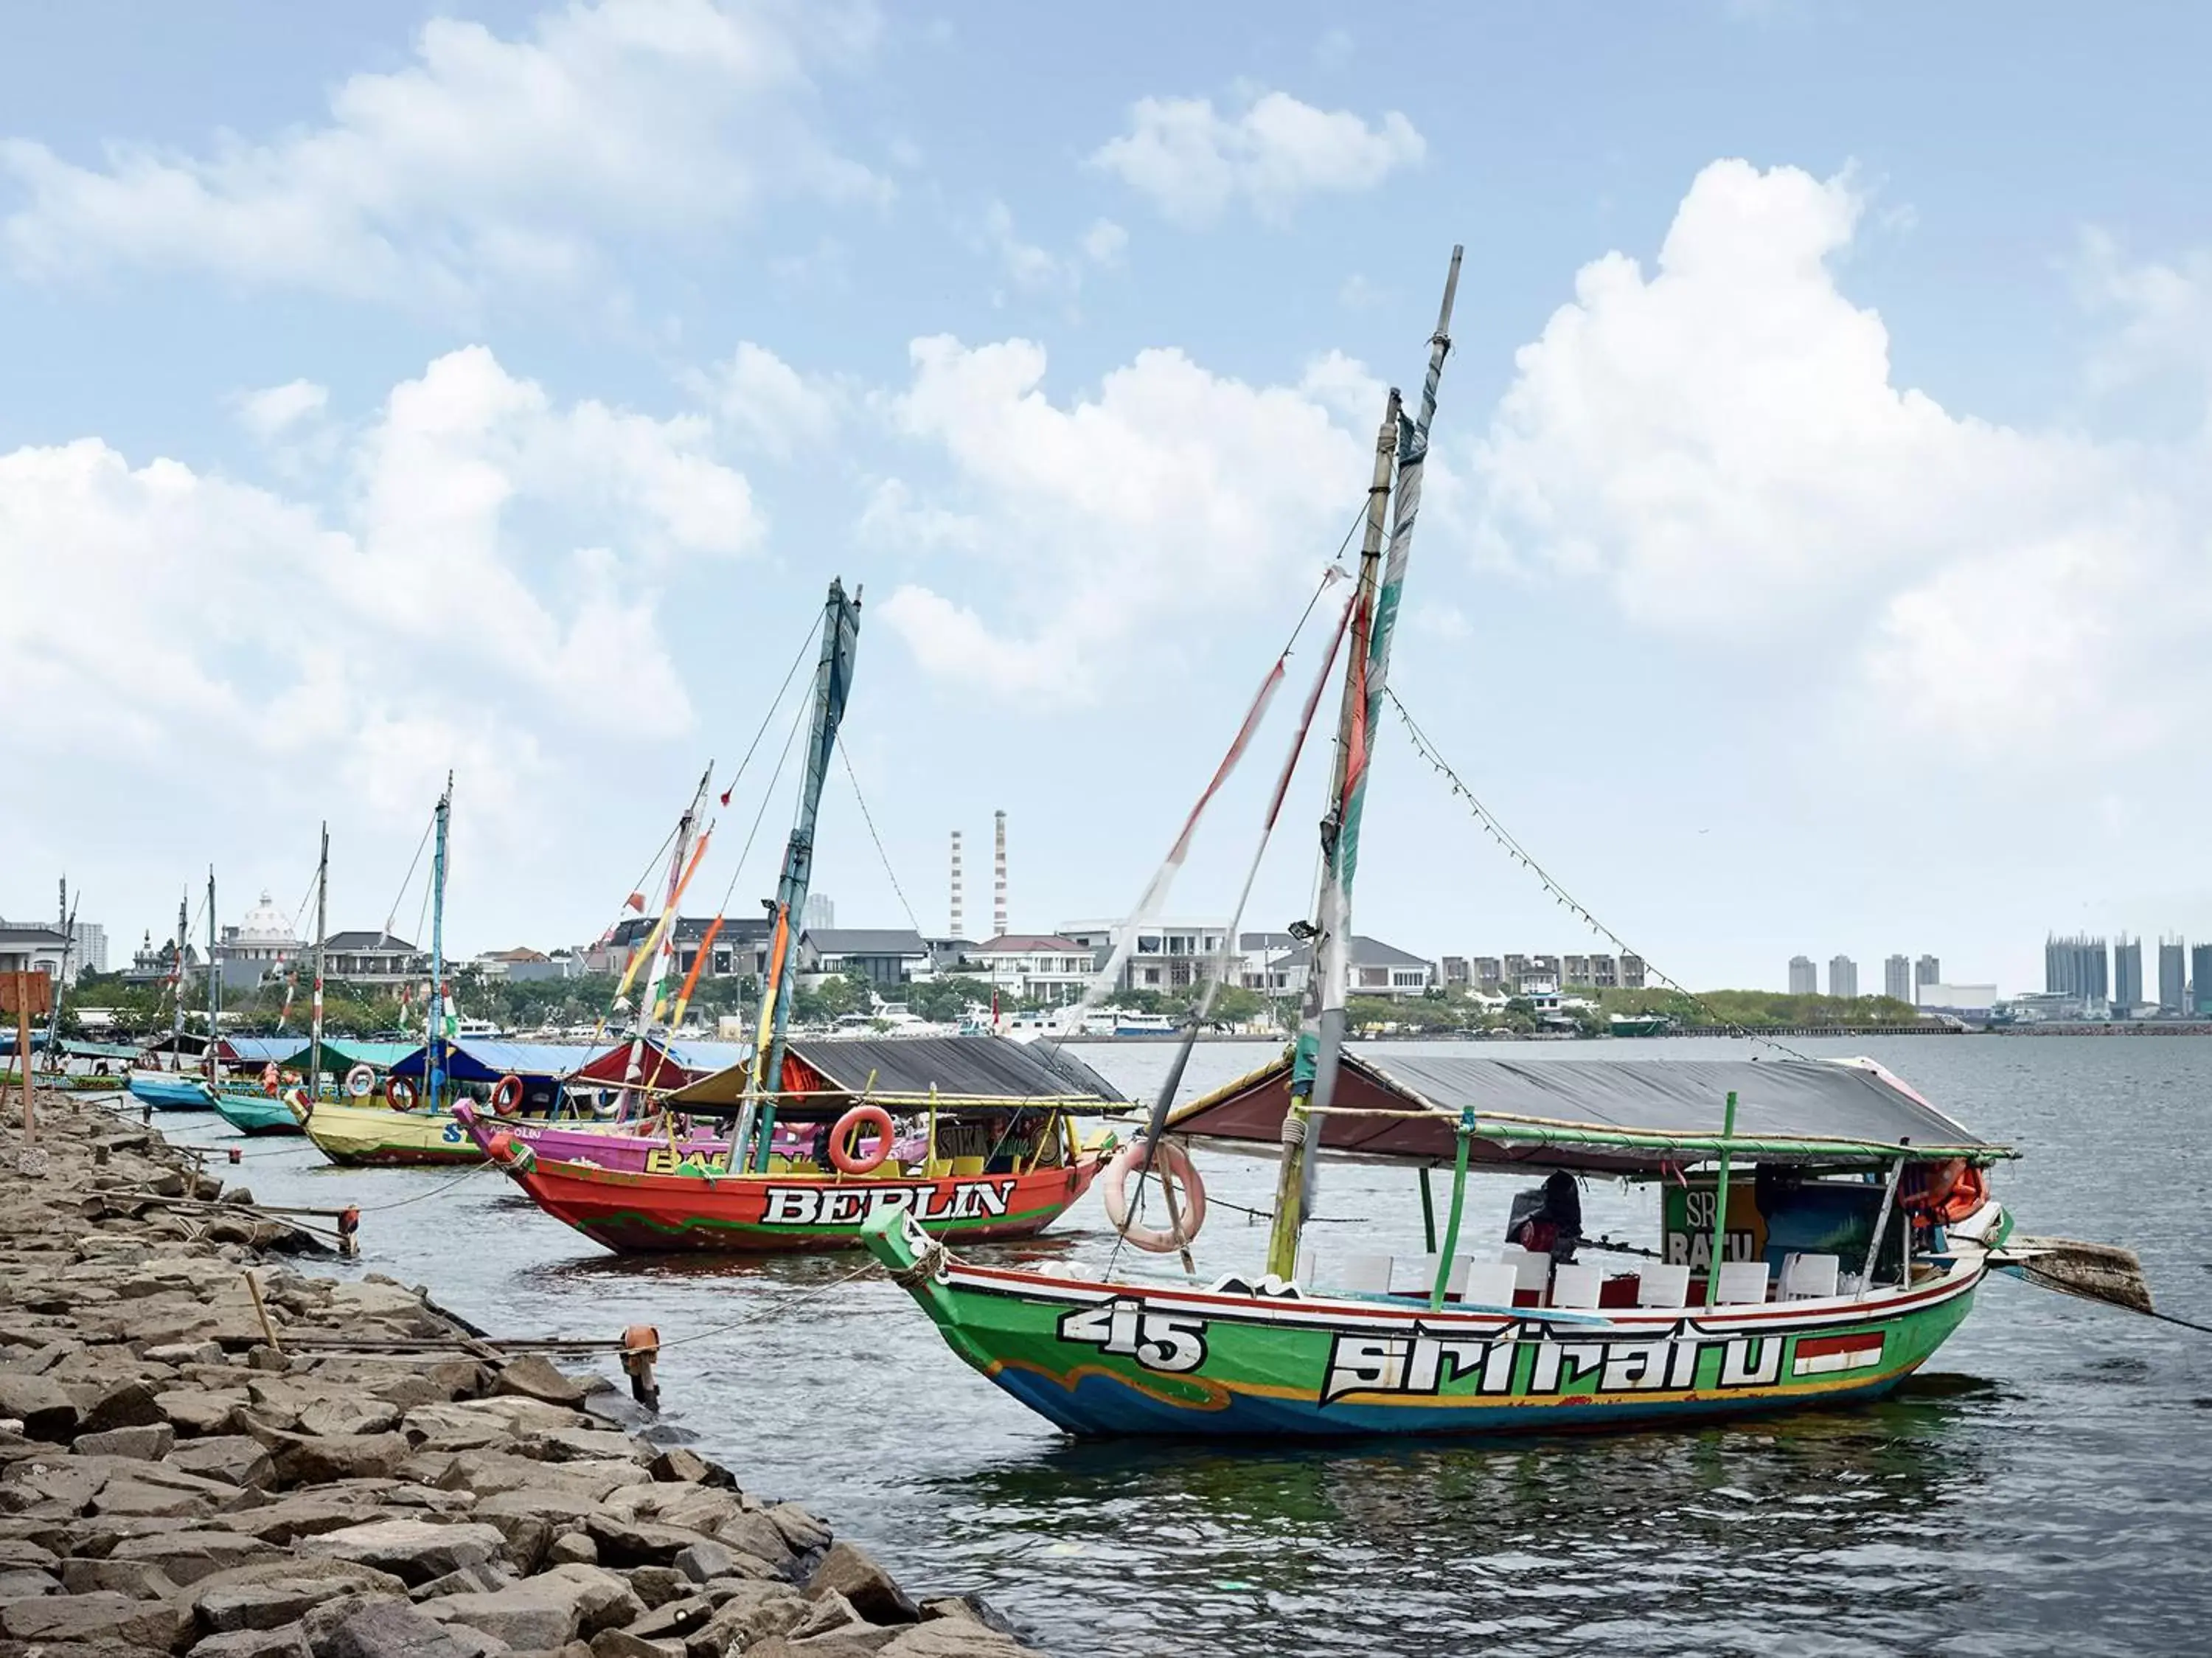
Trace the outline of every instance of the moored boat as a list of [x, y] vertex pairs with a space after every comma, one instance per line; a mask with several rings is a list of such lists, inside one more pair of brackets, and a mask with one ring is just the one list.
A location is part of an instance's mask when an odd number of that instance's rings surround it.
[[210, 1104], [225, 1122], [244, 1135], [300, 1135], [303, 1130], [292, 1107], [283, 1098], [266, 1090], [226, 1086], [216, 1089]]
[[205, 1079], [188, 1073], [133, 1070], [127, 1084], [130, 1095], [158, 1110], [206, 1110], [213, 1107], [215, 1089]]

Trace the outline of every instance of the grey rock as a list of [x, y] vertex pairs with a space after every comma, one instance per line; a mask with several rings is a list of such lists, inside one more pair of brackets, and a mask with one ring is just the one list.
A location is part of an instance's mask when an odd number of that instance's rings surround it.
[[140, 1599], [166, 1599], [178, 1593], [178, 1586], [160, 1567], [143, 1561], [85, 1558], [76, 1557], [62, 1563], [63, 1584], [71, 1594], [109, 1590]]
[[215, 1506], [201, 1495], [191, 1490], [145, 1481], [112, 1478], [105, 1484], [94, 1502], [94, 1511], [101, 1515], [167, 1517], [204, 1520], [212, 1516]]
[[831, 1545], [809, 1577], [806, 1592], [811, 1599], [842, 1595], [866, 1621], [880, 1624], [908, 1624], [920, 1621], [920, 1609], [878, 1563], [851, 1544], [840, 1541]]
[[809, 1595], [787, 1631], [793, 1640], [805, 1640], [867, 1621], [843, 1595], [833, 1591], [824, 1591]]
[[178, 1366], [194, 1364], [214, 1364], [221, 1362], [223, 1352], [219, 1343], [210, 1341], [160, 1344], [146, 1350], [145, 1357], [156, 1362]]
[[363, 1503], [359, 1497], [334, 1493], [305, 1491], [283, 1497], [269, 1504], [226, 1515], [217, 1522], [226, 1529], [236, 1531], [281, 1546], [288, 1546], [301, 1538], [323, 1534], [362, 1523]]
[[380, 1520], [308, 1537], [299, 1545], [301, 1555], [349, 1560], [393, 1573], [410, 1585], [418, 1585], [465, 1567], [484, 1564], [502, 1555], [507, 1539], [495, 1527], [479, 1523], [444, 1524], [416, 1519], [395, 1518]]
[[700, 1484], [708, 1481], [711, 1466], [689, 1449], [676, 1448], [663, 1451], [651, 1460], [647, 1468], [654, 1480], [663, 1482]]
[[294, 1624], [270, 1630], [240, 1630], [207, 1636], [191, 1648], [186, 1658], [308, 1658], [300, 1624]]
[[1007, 1634], [959, 1620], [943, 1620], [906, 1630], [879, 1651], [888, 1658], [1042, 1658], [1039, 1654]]
[[[40, 1521], [12, 1519], [0, 1522], [9, 1530], [0, 1533], [0, 1570], [52, 1570], [61, 1561], [57, 1550], [40, 1541], [26, 1528], [39, 1527]], [[57, 1533], [63, 1529], [59, 1522], [55, 1522]], [[64, 1541], [58, 1535], [55, 1541]]]
[[[220, 1435], [185, 1441], [164, 1454], [164, 1460], [171, 1466], [196, 1475], [242, 1488], [264, 1489], [275, 1478], [275, 1463], [256, 1438], [242, 1435]], [[124, 1431], [143, 1432], [155, 1430], [139, 1429]]]
[[327, 1484], [347, 1479], [386, 1478], [396, 1472], [411, 1450], [404, 1437], [396, 1433], [313, 1437], [279, 1433], [270, 1447], [276, 1484], [281, 1487]]
[[216, 1435], [226, 1431], [234, 1410], [248, 1403], [243, 1389], [211, 1390], [200, 1387], [182, 1387], [157, 1393], [154, 1399], [161, 1417], [184, 1436]]
[[787, 1584], [768, 1582], [738, 1584], [720, 1600], [708, 1623], [686, 1637], [687, 1658], [719, 1658], [731, 1651], [746, 1652], [757, 1642], [779, 1637], [797, 1625], [812, 1608]]
[[970, 1594], [958, 1596], [937, 1598], [920, 1603], [923, 1622], [949, 1620], [976, 1623], [994, 1632], [1012, 1637], [1016, 1633], [1012, 1623], [980, 1595]]
[[646, 1640], [683, 1639], [705, 1625], [717, 1610], [712, 1601], [702, 1596], [690, 1596], [666, 1602], [641, 1618], [632, 1620], [629, 1627], [632, 1633]]
[[672, 1562], [673, 1568], [693, 1582], [702, 1583], [713, 1578], [729, 1575], [734, 1567], [734, 1554], [726, 1545], [711, 1539], [702, 1539], [680, 1550]]
[[563, 1646], [578, 1633], [580, 1612], [575, 1598], [533, 1578], [491, 1592], [446, 1596], [426, 1603], [420, 1610], [441, 1625], [463, 1624], [519, 1651], [540, 1652]]
[[148, 1601], [106, 1590], [76, 1595], [52, 1595], [15, 1601], [0, 1609], [0, 1630], [18, 1641], [42, 1643], [100, 1643], [167, 1651], [175, 1647], [191, 1628], [191, 1612], [173, 1601]]
[[494, 1394], [518, 1395], [573, 1409], [581, 1405], [592, 1391], [584, 1381], [564, 1375], [541, 1355], [532, 1354], [511, 1361], [501, 1368], [493, 1383]]
[[201, 1628], [212, 1632], [274, 1629], [296, 1621], [314, 1606], [337, 1595], [350, 1594], [400, 1594], [404, 1587], [392, 1575], [343, 1561], [282, 1559], [218, 1573], [193, 1585], [188, 1597]]
[[787, 1502], [776, 1504], [764, 1511], [793, 1551], [803, 1555], [827, 1547], [834, 1539], [830, 1527], [796, 1503]]
[[608, 1629], [592, 1638], [591, 1648], [595, 1658], [686, 1658], [686, 1648], [681, 1641], [672, 1639], [648, 1640], [639, 1637], [627, 1630]]
[[623, 1519], [600, 1511], [586, 1515], [586, 1529], [596, 1542], [602, 1560], [617, 1565], [672, 1564], [678, 1554], [701, 1539], [700, 1534], [689, 1530]]
[[155, 1390], [142, 1381], [131, 1380], [110, 1388], [85, 1416], [81, 1429], [87, 1433], [103, 1433], [113, 1429], [154, 1425], [165, 1420]]
[[724, 1521], [716, 1528], [716, 1535], [739, 1552], [763, 1561], [778, 1573], [790, 1574], [797, 1568], [798, 1559], [785, 1539], [784, 1533], [765, 1513], [740, 1513]]
[[278, 1551], [260, 1539], [230, 1531], [184, 1530], [130, 1537], [116, 1543], [107, 1557], [118, 1561], [138, 1561], [157, 1567], [178, 1585], [188, 1585], [214, 1573], [277, 1557]]
[[672, 1567], [645, 1566], [632, 1569], [628, 1575], [634, 1591], [647, 1608], [657, 1609], [689, 1594], [692, 1586], [682, 1574]]
[[331, 1436], [388, 1433], [398, 1426], [399, 1412], [386, 1402], [371, 1398], [338, 1395], [316, 1400], [298, 1413], [300, 1429], [312, 1435]]
[[515, 1573], [501, 1566], [486, 1564], [461, 1568], [413, 1588], [409, 1596], [416, 1604], [453, 1594], [493, 1592], [515, 1581]]
[[0, 1569], [0, 1605], [11, 1600], [62, 1593], [64, 1587], [63, 1582], [46, 1572], [30, 1569]]
[[568, 1533], [554, 1538], [545, 1550], [544, 1558], [549, 1565], [575, 1564], [595, 1565], [599, 1563], [597, 1545], [587, 1533], [580, 1531]]
[[350, 1594], [320, 1605], [301, 1618], [301, 1636], [313, 1658], [483, 1658], [507, 1649], [470, 1629], [446, 1629], [404, 1601]]
[[79, 1430], [80, 1413], [77, 1405], [59, 1384], [41, 1376], [0, 1372], [0, 1417], [21, 1421], [24, 1433], [33, 1439], [66, 1443]]
[[150, 1424], [118, 1428], [80, 1435], [71, 1448], [80, 1455], [109, 1455], [156, 1462], [168, 1455], [176, 1441], [175, 1429], [164, 1421]]

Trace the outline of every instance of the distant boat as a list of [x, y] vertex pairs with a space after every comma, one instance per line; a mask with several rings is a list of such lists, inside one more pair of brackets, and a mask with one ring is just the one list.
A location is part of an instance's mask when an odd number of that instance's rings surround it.
[[1676, 1028], [1676, 1021], [1669, 1015], [1659, 1014], [1613, 1015], [1609, 1021], [1610, 1034], [1616, 1037], [1641, 1038], [1656, 1037], [1672, 1033]]
[[1125, 1012], [1116, 1015], [1112, 1033], [1118, 1037], [1155, 1036], [1174, 1036], [1180, 1028], [1177, 1020], [1172, 1015]]

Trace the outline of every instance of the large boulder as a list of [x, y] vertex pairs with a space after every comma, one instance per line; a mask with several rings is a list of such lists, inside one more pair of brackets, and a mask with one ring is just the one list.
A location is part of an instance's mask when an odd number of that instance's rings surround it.
[[308, 1559], [281, 1559], [215, 1574], [192, 1585], [188, 1598], [202, 1629], [212, 1632], [275, 1629], [295, 1622], [314, 1606], [337, 1595], [356, 1593], [394, 1595], [404, 1593], [404, 1585], [392, 1575], [349, 1562]]
[[592, 1390], [587, 1381], [565, 1375], [541, 1356], [533, 1354], [510, 1360], [500, 1371], [492, 1384], [495, 1395], [518, 1395], [572, 1409], [580, 1406]]
[[82, 1594], [46, 1596], [15, 1601], [0, 1609], [0, 1630], [13, 1639], [27, 1643], [104, 1644], [143, 1648], [163, 1653], [174, 1648], [191, 1629], [191, 1613], [173, 1600], [147, 1600], [106, 1590]]
[[282, 1546], [289, 1546], [301, 1538], [321, 1534], [362, 1523], [366, 1504], [360, 1496], [343, 1492], [306, 1490], [285, 1496], [268, 1504], [226, 1515], [217, 1522], [222, 1527]]
[[167, 1599], [178, 1593], [178, 1587], [160, 1567], [141, 1561], [73, 1557], [62, 1564], [63, 1584], [67, 1592], [78, 1594], [100, 1591], [121, 1593], [137, 1599]]
[[155, 1390], [139, 1380], [126, 1381], [107, 1390], [85, 1416], [81, 1428], [86, 1433], [103, 1433], [113, 1429], [151, 1425], [165, 1420]]
[[[246, 1435], [218, 1435], [185, 1442], [163, 1454], [167, 1464], [190, 1473], [241, 1488], [263, 1489], [275, 1478], [274, 1461], [258, 1440]], [[135, 1429], [129, 1432], [149, 1432], [155, 1430]]]
[[729, 1652], [747, 1652], [757, 1642], [778, 1637], [796, 1627], [808, 1615], [810, 1606], [788, 1585], [773, 1582], [731, 1583], [719, 1579], [714, 1592], [719, 1600], [708, 1621], [685, 1636], [687, 1658], [720, 1658]]
[[174, 1429], [164, 1421], [149, 1424], [123, 1427], [79, 1435], [71, 1448], [79, 1455], [105, 1455], [154, 1461], [167, 1457], [177, 1441]]
[[234, 1412], [249, 1402], [243, 1388], [186, 1387], [162, 1391], [154, 1397], [161, 1417], [184, 1436], [223, 1434], [230, 1424]]
[[494, 1525], [471, 1522], [447, 1524], [407, 1518], [392, 1517], [307, 1537], [298, 1545], [301, 1555], [351, 1561], [392, 1573], [410, 1586], [422, 1584], [460, 1569], [489, 1563], [506, 1551], [506, 1538]]
[[118, 1561], [138, 1561], [156, 1567], [178, 1585], [188, 1585], [217, 1572], [278, 1557], [279, 1550], [258, 1538], [223, 1530], [188, 1530], [129, 1537], [117, 1542], [106, 1557]]
[[1042, 1658], [1035, 1649], [1024, 1645], [1010, 1636], [974, 1623], [951, 1619], [923, 1624], [898, 1634], [896, 1639], [878, 1650], [883, 1658]]
[[918, 1623], [921, 1610], [883, 1568], [870, 1557], [848, 1542], [833, 1543], [808, 1580], [806, 1593], [811, 1600], [839, 1594], [868, 1622], [881, 1624]]
[[411, 1451], [406, 1439], [398, 1433], [311, 1436], [280, 1432], [254, 1434], [271, 1453], [276, 1484], [279, 1488], [328, 1484], [348, 1479], [388, 1478], [399, 1469]]
[[465, 1625], [519, 1651], [551, 1651], [578, 1637], [585, 1626], [586, 1594], [580, 1587], [550, 1574], [519, 1582], [494, 1592], [445, 1596], [422, 1604], [422, 1610], [440, 1624]]
[[341, 1393], [314, 1399], [298, 1412], [298, 1424], [301, 1431], [316, 1436], [332, 1436], [388, 1433], [399, 1424], [399, 1411], [390, 1404], [374, 1398]]
[[28, 1437], [66, 1444], [77, 1433], [82, 1415], [76, 1403], [60, 1385], [42, 1376], [0, 1372], [0, 1417], [20, 1420]]
[[269, 1630], [243, 1629], [206, 1636], [191, 1648], [185, 1658], [298, 1658], [304, 1651], [300, 1626], [295, 1624]]
[[592, 1538], [604, 1561], [617, 1566], [672, 1565], [679, 1553], [702, 1539], [700, 1533], [685, 1529], [623, 1518], [599, 1511], [585, 1516], [585, 1528]]
[[405, 1601], [349, 1594], [320, 1604], [301, 1619], [301, 1637], [313, 1658], [484, 1658], [507, 1649], [468, 1628], [451, 1629], [442, 1626]]

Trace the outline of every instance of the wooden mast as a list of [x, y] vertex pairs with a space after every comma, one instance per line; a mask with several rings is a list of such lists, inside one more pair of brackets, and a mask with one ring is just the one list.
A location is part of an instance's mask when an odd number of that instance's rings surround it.
[[[1293, 1277], [1303, 1226], [1313, 1206], [1317, 1162], [1311, 1143], [1334, 1097], [1344, 1034], [1353, 887], [1364, 793], [1421, 489], [1421, 479], [1444, 358], [1463, 249], [1454, 247], [1417, 418], [1403, 420], [1398, 389], [1390, 389], [1377, 447], [1364, 534], [1328, 808], [1321, 827], [1324, 872], [1310, 942], [1311, 964], [1301, 1027], [1293, 1054], [1290, 1106], [1282, 1130], [1282, 1155], [1266, 1267], [1270, 1275]], [[1392, 494], [1394, 466], [1398, 499], [1390, 521], [1387, 565], [1383, 554], [1385, 504]]]
[[319, 1098], [319, 1082], [324, 1030], [328, 842], [327, 820], [322, 824], [317, 881], [316, 937], [314, 951], [311, 1019], [310, 1061], [308, 1087], [310, 1106]]
[[434, 1111], [441, 1106], [445, 1079], [446, 1015], [443, 969], [442, 930], [453, 777], [451, 771], [435, 809], [432, 923], [432, 963], [426, 1060], [426, 1080], [428, 1088], [428, 1106]]
[[695, 797], [680, 818], [670, 857], [665, 906], [647, 980], [640, 997], [635, 1027], [626, 1062], [621, 1113], [627, 1118], [637, 1108], [634, 1092], [641, 1081], [644, 1050], [653, 1024], [680, 923], [678, 909], [687, 876], [693, 837], [704, 811], [714, 771], [711, 762], [701, 778]]
[[209, 1045], [204, 1053], [207, 1077], [210, 1088], [216, 1086], [218, 1079], [216, 1049], [219, 1038], [220, 976], [216, 954], [217, 925], [216, 911], [216, 893], [215, 872], [210, 865], [208, 884], [208, 931], [210, 951], [208, 962]]

